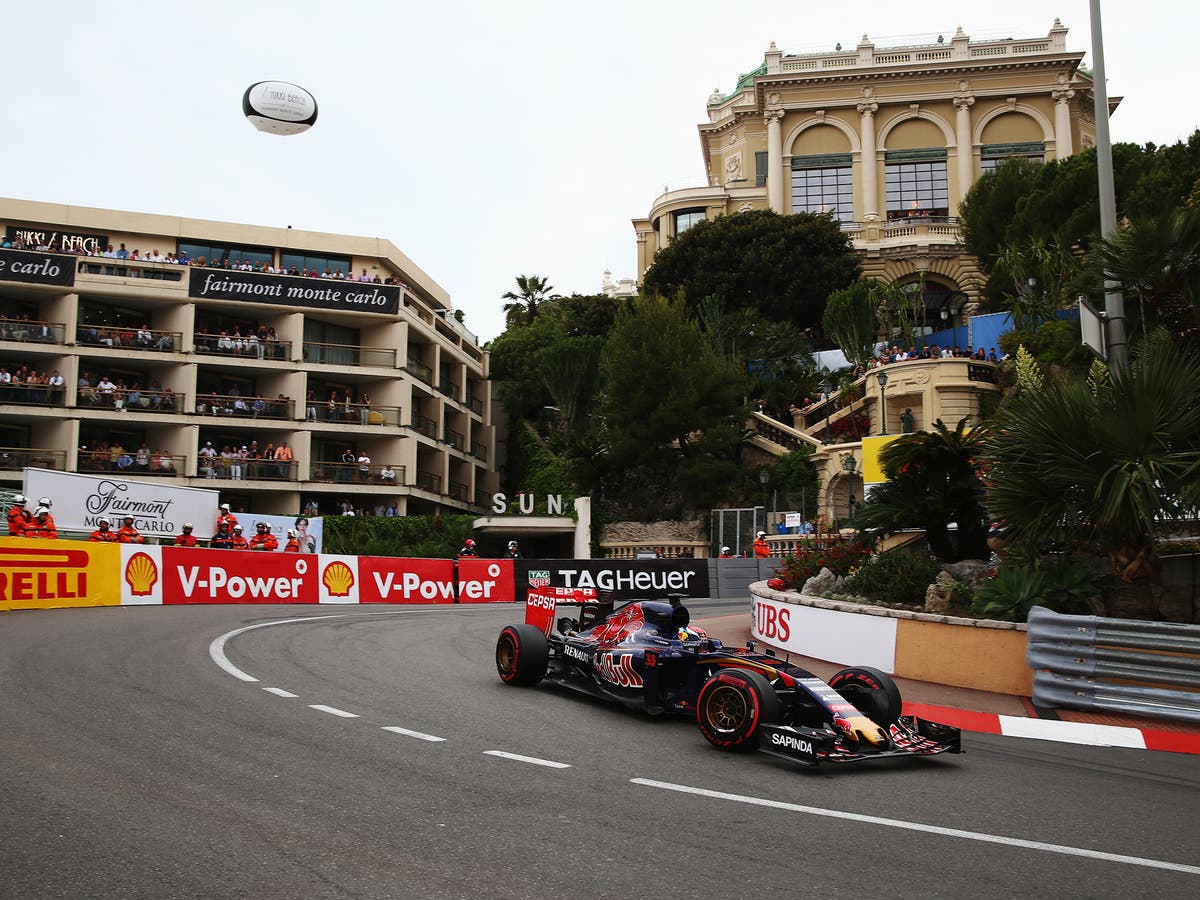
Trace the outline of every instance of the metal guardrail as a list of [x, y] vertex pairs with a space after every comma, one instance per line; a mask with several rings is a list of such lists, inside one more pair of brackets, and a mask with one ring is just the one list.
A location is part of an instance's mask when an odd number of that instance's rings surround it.
[[1066, 707], [1168, 718], [1200, 722], [1200, 626], [1173, 623], [1063, 615], [1035, 606], [1028, 617], [1027, 663], [1034, 671], [1033, 704], [1044, 707]]

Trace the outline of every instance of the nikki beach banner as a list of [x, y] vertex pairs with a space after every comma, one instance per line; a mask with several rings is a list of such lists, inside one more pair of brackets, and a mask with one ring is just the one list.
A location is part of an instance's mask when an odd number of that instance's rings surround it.
[[235, 300], [328, 309], [347, 310], [395, 315], [400, 307], [400, 286], [336, 279], [273, 275], [242, 271], [193, 267], [190, 272], [188, 296], [196, 299]]

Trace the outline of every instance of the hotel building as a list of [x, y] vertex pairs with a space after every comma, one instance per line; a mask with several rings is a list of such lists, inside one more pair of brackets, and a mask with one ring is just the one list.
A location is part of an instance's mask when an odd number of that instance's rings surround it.
[[[217, 490], [238, 510], [290, 515], [316, 504], [320, 514], [336, 513], [343, 499], [364, 510], [391, 507], [400, 515], [482, 511], [498, 486], [488, 355], [453, 314], [447, 292], [387, 240], [14, 200], [0, 198], [0, 291], [0, 485], [18, 489], [24, 465], [137, 478], [164, 478]], [[221, 461], [222, 448], [278, 449], [286, 443], [291, 460]], [[31, 372], [62, 381], [61, 386], [28, 380]]]

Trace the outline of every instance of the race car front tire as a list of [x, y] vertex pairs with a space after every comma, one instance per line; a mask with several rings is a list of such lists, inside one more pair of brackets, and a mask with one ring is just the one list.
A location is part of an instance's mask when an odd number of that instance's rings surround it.
[[496, 665], [501, 680], [510, 685], [527, 686], [539, 683], [547, 672], [549, 657], [549, 641], [541, 630], [528, 624], [507, 625], [501, 632], [496, 645]]
[[859, 666], [840, 670], [827, 683], [862, 713], [878, 725], [886, 729], [899, 719], [902, 713], [902, 698], [898, 687], [889, 675], [873, 667]]
[[758, 748], [760, 740], [760, 725], [778, 723], [780, 716], [780, 702], [773, 688], [766, 678], [757, 672], [746, 669], [729, 668], [720, 670], [709, 677], [700, 690], [697, 701], [697, 721], [701, 732], [710, 743], [719, 748], [737, 752], [749, 752]]

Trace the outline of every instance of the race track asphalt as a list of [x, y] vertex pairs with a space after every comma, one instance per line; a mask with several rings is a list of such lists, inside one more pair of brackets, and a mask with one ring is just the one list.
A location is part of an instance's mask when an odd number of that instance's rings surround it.
[[[484, 897], [751, 896], [773, 890], [789, 897], [1102, 897], [1185, 896], [1200, 893], [1200, 845], [1192, 822], [1200, 795], [1200, 762], [1189, 756], [968, 734], [965, 755], [807, 771], [764, 755], [740, 756], [711, 749], [690, 720], [656, 720], [552, 688], [512, 689], [498, 682], [492, 657], [496, 634], [520, 612], [511, 607], [336, 607], [193, 606], [19, 612], [0, 616], [0, 892], [6, 897]], [[243, 681], [216, 664], [209, 647], [221, 634], [274, 620], [225, 641], [227, 664], [258, 681]], [[700, 601], [695, 615], [729, 611]]]

